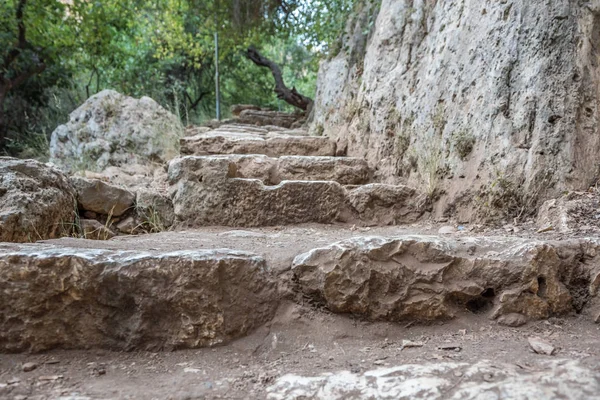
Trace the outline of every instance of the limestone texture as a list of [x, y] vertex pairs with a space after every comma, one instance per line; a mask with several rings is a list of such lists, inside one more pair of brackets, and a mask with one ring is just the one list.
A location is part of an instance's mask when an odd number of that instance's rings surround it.
[[183, 135], [184, 129], [177, 117], [166, 110], [153, 100], [147, 97], [136, 99], [122, 95], [112, 90], [104, 90], [88, 99], [84, 104], [71, 113], [69, 121], [65, 124], [58, 127], [52, 134], [50, 146], [51, 162], [63, 169], [69, 171], [89, 170], [94, 171], [101, 171], [110, 166], [119, 166], [127, 164], [145, 164], [157, 162], [161, 163], [169, 160], [179, 154], [179, 140]]
[[55, 348], [74, 349], [102, 348], [118, 350], [158, 351], [219, 345], [240, 337], [271, 318], [277, 306], [276, 283], [262, 258], [251, 253], [228, 250], [213, 250], [166, 252], [102, 250], [43, 245], [14, 245], [0, 244], [0, 338], [0, 351], [8, 352], [27, 351], [37, 352]]
[[0, 242], [29, 242], [58, 237], [71, 229], [75, 219], [77, 207], [75, 193], [68, 179], [62, 172], [51, 166], [32, 160], [23, 160], [7, 157], [0, 157]]
[[203, 133], [181, 139], [181, 155], [238, 154], [262, 154], [274, 157], [285, 155], [326, 156], [334, 156], [336, 151], [335, 143], [324, 137], [306, 136], [291, 136], [279, 134], [264, 135], [238, 132], [213, 131], [208, 133]]
[[[523, 369], [512, 363], [502, 363], [486, 360], [473, 363], [429, 363], [409, 364], [369, 370], [359, 374], [348, 371], [334, 371], [314, 376], [287, 374], [276, 379], [275, 383], [267, 389], [269, 400], [299, 399], [306, 398], [321, 400], [372, 399], [390, 400], [397, 399], [447, 400], [477, 400], [486, 398], [532, 400], [542, 399], [553, 400], [580, 400], [596, 397], [600, 387], [597, 374], [594, 370], [574, 360], [559, 360], [547, 361], [537, 369]], [[488, 377], [486, 382], [480, 377]]]
[[231, 155], [193, 156], [186, 157], [212, 158], [225, 159], [235, 164], [235, 177], [260, 180], [266, 185], [276, 185], [285, 180], [320, 181], [334, 181], [344, 185], [357, 185], [367, 183], [372, 173], [363, 159], [340, 157], [306, 156], [284, 156], [276, 158], [260, 155], [243, 155], [233, 154]]
[[327, 181], [285, 181], [275, 186], [265, 186], [261, 180], [236, 178], [237, 169], [236, 164], [227, 158], [217, 157], [184, 157], [172, 161], [169, 166], [169, 179], [175, 214], [178, 220], [192, 226], [220, 225], [231, 226], [262, 226], [311, 222], [330, 223], [336, 220], [345, 203], [345, 190], [339, 183]]
[[306, 295], [323, 304], [334, 312], [355, 314], [374, 320], [398, 321], [403, 320], [427, 321], [453, 318], [464, 311], [495, 318], [516, 312], [534, 320], [583, 311], [584, 307], [596, 304], [597, 286], [600, 261], [597, 257], [599, 241], [592, 239], [552, 242], [512, 238], [466, 238], [454, 240], [432, 236], [405, 236], [396, 238], [362, 237], [350, 239], [297, 256], [293, 265], [294, 276], [300, 290]]
[[339, 53], [320, 67], [311, 132], [329, 137], [350, 156], [366, 158], [383, 183], [403, 183], [441, 193], [437, 215], [451, 214], [467, 221], [475, 216], [476, 204], [477, 194], [499, 188], [498, 183], [508, 183], [517, 190], [522, 206], [533, 208], [541, 201], [558, 196], [566, 190], [584, 190], [595, 183], [599, 175], [600, 139], [600, 89], [597, 62], [600, 45], [600, 3], [564, 0], [552, 2], [533, 0], [438, 2], [398, 0], [383, 0], [379, 8], [375, 2], [361, 1], [349, 21]]
[[368, 225], [394, 225], [415, 223], [428, 209], [428, 206], [425, 195], [412, 188], [401, 185], [391, 185], [374, 183], [365, 185], [349, 190], [348, 195], [348, 201], [352, 209], [356, 214], [358, 221]]
[[134, 205], [135, 199], [135, 195], [127, 190], [117, 187], [96, 179], [87, 179], [79, 177], [71, 177], [70, 181], [75, 189], [77, 194], [77, 201], [80, 209], [93, 212], [104, 215], [108, 215], [117, 217], [122, 215]]
[[152, 190], [137, 190], [136, 197], [135, 212], [139, 219], [140, 223], [148, 225], [154, 231], [162, 231], [171, 227], [175, 221], [175, 217], [172, 200], [167, 196]]

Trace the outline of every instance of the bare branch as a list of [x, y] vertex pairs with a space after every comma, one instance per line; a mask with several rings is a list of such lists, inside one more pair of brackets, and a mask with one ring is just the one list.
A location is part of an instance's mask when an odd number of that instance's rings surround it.
[[277, 64], [262, 55], [253, 47], [249, 47], [246, 52], [247, 57], [258, 66], [265, 67], [270, 69], [275, 81], [275, 88], [274, 90], [280, 100], [281, 99], [295, 107], [299, 108], [305, 111], [310, 111], [314, 101], [310, 98], [298, 93], [295, 87], [290, 90], [285, 84], [281, 70]]

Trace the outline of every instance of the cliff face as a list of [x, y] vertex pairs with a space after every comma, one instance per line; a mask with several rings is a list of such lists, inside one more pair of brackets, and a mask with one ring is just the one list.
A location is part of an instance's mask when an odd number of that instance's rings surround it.
[[351, 156], [363, 156], [376, 168], [380, 181], [391, 183], [408, 183], [425, 189], [437, 200], [436, 214], [451, 214], [468, 221], [474, 215], [473, 210], [498, 212], [505, 216], [517, 216], [542, 200], [566, 190], [585, 189], [597, 180], [600, 162], [599, 99], [600, 1], [556, 0], [472, 0], [446, 1], [423, 0], [383, 0], [381, 5], [365, 3], [349, 23], [339, 55], [321, 65], [312, 131], [332, 137]]

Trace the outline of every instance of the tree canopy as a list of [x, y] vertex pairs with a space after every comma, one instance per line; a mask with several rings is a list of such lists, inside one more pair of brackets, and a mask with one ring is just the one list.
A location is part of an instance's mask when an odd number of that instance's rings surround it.
[[269, 71], [258, 67], [247, 59], [247, 49], [252, 46], [277, 64], [281, 70], [282, 78], [301, 93], [313, 97], [319, 61], [328, 54], [330, 46], [340, 33], [347, 15], [352, 6], [352, 0], [136, 0], [124, 2], [120, 0], [4, 0], [0, 5], [0, 152], [19, 152], [24, 143], [34, 139], [41, 148], [53, 129], [67, 118], [69, 112], [88, 97], [105, 88], [111, 88], [132, 96], [150, 96], [179, 116], [184, 123], [194, 123], [214, 115], [215, 93], [214, 33], [219, 33], [219, 58], [223, 104], [250, 103], [273, 108], [290, 108], [275, 96], [273, 79]]

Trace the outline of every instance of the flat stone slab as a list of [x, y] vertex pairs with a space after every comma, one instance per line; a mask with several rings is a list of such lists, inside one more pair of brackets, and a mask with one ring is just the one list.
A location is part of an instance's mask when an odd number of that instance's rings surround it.
[[399, 321], [403, 320], [422, 321], [450, 319], [464, 312], [486, 315], [491, 318], [513, 313], [521, 314], [531, 319], [541, 319], [556, 315], [582, 312], [598, 319], [597, 291], [600, 284], [600, 260], [597, 256], [600, 244], [599, 239], [584, 239], [555, 242], [512, 238], [481, 238], [473, 237], [456, 240], [432, 236], [372, 237], [353, 238], [307, 252], [296, 257], [293, 264], [293, 273], [301, 291], [334, 312], [355, 314], [374, 320]]
[[271, 133], [266, 138], [261, 135], [243, 132], [225, 132], [214, 131], [206, 133], [202, 133], [194, 136], [185, 137], [180, 140], [182, 155], [240, 154], [262, 154], [274, 157], [286, 155], [321, 156], [334, 156], [336, 148], [335, 143], [324, 137], [308, 136], [295, 136]]
[[533, 400], [543, 399], [552, 400], [566, 399], [579, 400], [597, 397], [600, 386], [600, 377], [597, 372], [573, 360], [554, 360], [543, 363], [539, 369], [524, 370], [517, 365], [484, 360], [473, 364], [449, 362], [445, 363], [409, 364], [387, 368], [373, 369], [360, 374], [345, 371], [331, 372], [315, 376], [307, 376], [290, 374], [277, 378], [274, 384], [267, 389], [267, 399], [272, 400], [297, 399], [321, 399], [326, 400], [367, 399], [388, 400], [403, 399], [448, 400], [508, 399]]
[[[260, 155], [243, 155], [234, 154], [230, 155], [188, 156], [188, 157], [225, 159], [235, 164], [235, 172], [233, 177], [251, 179], [259, 179], [266, 185], [276, 185], [285, 180], [320, 181], [334, 181], [344, 185], [358, 185], [366, 183], [370, 178], [371, 172], [365, 160], [357, 158], [313, 156], [284, 156], [277, 158]], [[197, 164], [201, 166], [204, 162], [200, 159], [197, 163], [191, 162], [187, 165]]]
[[292, 156], [282, 156], [277, 159], [277, 164], [273, 180], [271, 181], [278, 182], [285, 180], [314, 180], [335, 181], [344, 185], [359, 185], [367, 183], [371, 176], [371, 172], [367, 163], [364, 159], [345, 157], [314, 157]]
[[276, 283], [263, 258], [248, 252], [229, 250], [174, 251], [168, 252], [72, 248], [46, 244], [18, 245], [0, 244], [0, 351], [8, 352], [25, 351], [42, 351], [54, 348], [76, 349], [101, 348], [120, 350], [166, 350], [212, 346], [222, 344], [239, 337], [271, 319], [277, 306]]

